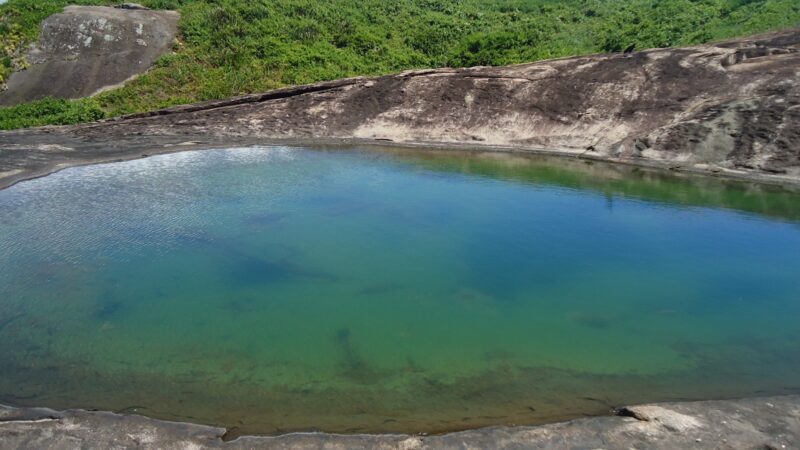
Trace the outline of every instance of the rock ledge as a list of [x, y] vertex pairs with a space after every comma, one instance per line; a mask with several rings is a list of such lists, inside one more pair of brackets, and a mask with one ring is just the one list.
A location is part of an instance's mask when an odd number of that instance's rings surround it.
[[648, 50], [631, 54], [599, 55], [559, 59], [512, 66], [412, 71], [385, 77], [344, 79], [137, 114], [98, 123], [67, 127], [52, 127], [0, 133], [0, 187], [70, 165], [121, 159], [176, 150], [168, 145], [189, 141], [280, 143], [339, 142], [347, 145], [369, 143], [546, 153], [800, 186], [800, 29], [692, 47]]
[[321, 433], [297, 433], [271, 437], [261, 436], [245, 436], [229, 441], [225, 429], [200, 425], [160, 421], [139, 416], [77, 410], [59, 412], [43, 408], [20, 409], [0, 406], [0, 449], [30, 448], [69, 449], [80, 447], [102, 448], [185, 449], [210, 448], [233, 449], [401, 449], [461, 449], [465, 448], [536, 449], [588, 448], [619, 449], [641, 448], [656, 449], [692, 448], [697, 449], [779, 449], [800, 448], [800, 395], [736, 400], [653, 404], [622, 408], [613, 416], [589, 418], [540, 426], [496, 427], [432, 436], [392, 435], [336, 435]]

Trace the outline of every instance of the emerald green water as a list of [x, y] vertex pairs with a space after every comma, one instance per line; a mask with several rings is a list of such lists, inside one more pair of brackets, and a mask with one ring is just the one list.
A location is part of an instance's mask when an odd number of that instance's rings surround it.
[[604, 413], [612, 406], [636, 402], [800, 392], [800, 193], [704, 178], [684, 177], [574, 160], [453, 152], [250, 148], [178, 153], [129, 162], [75, 168], [0, 190], [0, 403], [105, 409], [235, 427], [239, 432], [266, 433], [315, 429], [338, 432], [435, 432], [495, 424], [526, 424]]

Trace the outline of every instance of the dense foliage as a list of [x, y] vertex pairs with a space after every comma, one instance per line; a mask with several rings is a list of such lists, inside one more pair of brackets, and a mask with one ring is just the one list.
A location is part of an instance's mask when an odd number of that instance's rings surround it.
[[[108, 116], [264, 90], [282, 86], [351, 76], [384, 74], [412, 68], [446, 66], [501, 65], [569, 55], [619, 51], [633, 43], [639, 48], [692, 44], [800, 24], [800, 2], [794, 0], [308, 0], [140, 0], [150, 8], [177, 9], [181, 12], [181, 36], [173, 54], [162, 57], [152, 71], [121, 88], [101, 94], [93, 99], [65, 103], [48, 100], [0, 110], [0, 129], [48, 123], [72, 123], [95, 118], [99, 113]], [[20, 49], [36, 38], [40, 21], [68, 4], [115, 4], [117, 0], [11, 0], [0, 8], [0, 36], [2, 40], [0, 77], [25, 63]]]
[[104, 118], [106, 115], [95, 100], [91, 98], [75, 101], [47, 98], [39, 101], [19, 105], [9, 108], [0, 108], [0, 123], [4, 129], [12, 129], [46, 125], [63, 125], [94, 121]]

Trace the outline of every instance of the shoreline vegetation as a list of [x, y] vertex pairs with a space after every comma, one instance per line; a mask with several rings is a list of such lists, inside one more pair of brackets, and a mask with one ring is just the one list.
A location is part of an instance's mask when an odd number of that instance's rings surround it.
[[[637, 49], [692, 45], [794, 26], [800, 23], [800, 3], [790, 0], [508, 0], [479, 0], [457, 1], [403, 0], [395, 2], [350, 0], [332, 1], [291, 0], [278, 2], [231, 0], [141, 0], [142, 5], [155, 9], [172, 9], [181, 12], [180, 35], [171, 54], [161, 57], [148, 72], [122, 87], [86, 99], [68, 100], [51, 98], [0, 109], [0, 129], [74, 124], [178, 105], [265, 91], [281, 87], [350, 77], [383, 75], [411, 69], [447, 67], [498, 66], [568, 56], [620, 52], [632, 45]], [[38, 38], [40, 22], [69, 4], [90, 5], [113, 5], [120, 2], [107, 0], [12, 0], [0, 7], [0, 80], [26, 65], [24, 50]]]

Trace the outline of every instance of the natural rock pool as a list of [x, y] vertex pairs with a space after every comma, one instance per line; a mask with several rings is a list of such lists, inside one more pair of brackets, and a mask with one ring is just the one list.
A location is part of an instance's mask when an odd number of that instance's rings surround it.
[[335, 432], [434, 432], [497, 424], [535, 423], [601, 413], [620, 403], [800, 392], [800, 194], [788, 190], [573, 160], [511, 155], [401, 150], [259, 148], [185, 152], [120, 163], [73, 168], [0, 191], [0, 404], [106, 409], [235, 427], [236, 432], [263, 433], [313, 429]]

